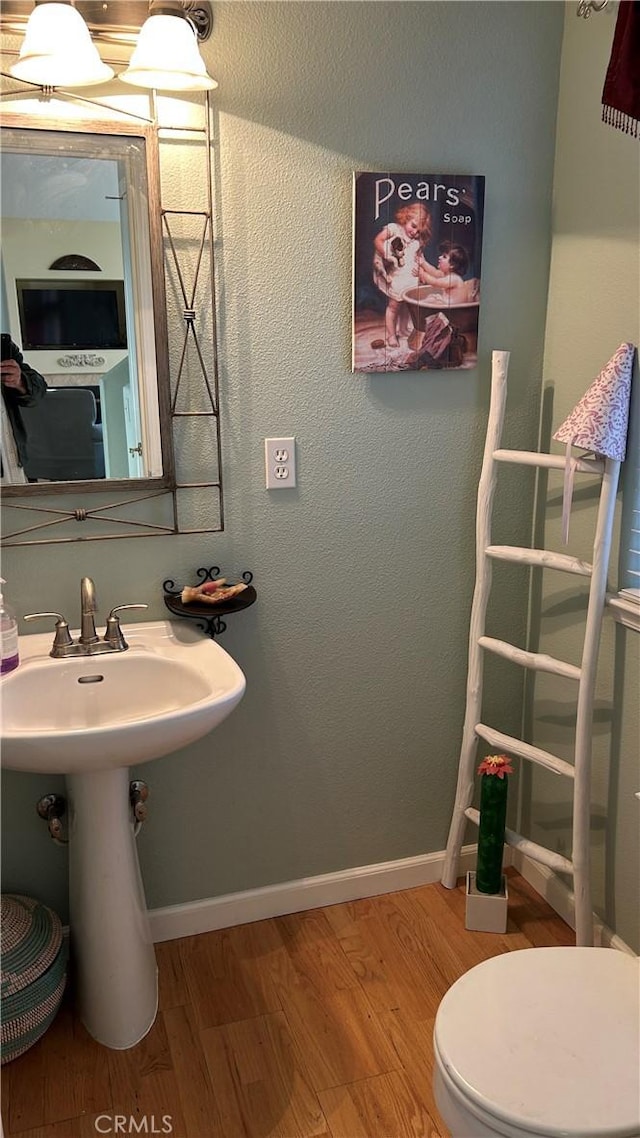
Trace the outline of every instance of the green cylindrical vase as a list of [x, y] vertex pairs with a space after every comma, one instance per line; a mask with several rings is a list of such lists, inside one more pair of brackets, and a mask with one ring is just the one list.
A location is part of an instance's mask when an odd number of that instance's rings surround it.
[[508, 783], [507, 776], [499, 777], [493, 774], [483, 774], [481, 781], [480, 817], [478, 843], [476, 878], [475, 884], [478, 891], [487, 894], [498, 894], [501, 889]]

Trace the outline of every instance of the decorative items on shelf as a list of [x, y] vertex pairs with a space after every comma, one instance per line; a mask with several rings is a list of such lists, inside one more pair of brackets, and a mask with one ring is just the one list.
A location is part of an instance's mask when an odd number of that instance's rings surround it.
[[256, 591], [252, 584], [253, 574], [249, 571], [242, 572], [240, 581], [234, 581], [220, 576], [221, 570], [217, 565], [208, 569], [200, 568], [195, 572], [200, 581], [197, 585], [177, 588], [173, 580], [168, 579], [163, 582], [164, 598], [165, 604], [171, 613], [184, 618], [197, 620], [201, 629], [213, 639], [226, 630], [226, 623], [221, 616], [244, 609], [255, 603], [257, 596]]
[[467, 876], [465, 928], [477, 931], [505, 932], [507, 924], [508, 892], [505, 878], [502, 871], [504, 848], [508, 785], [508, 775], [514, 772], [508, 755], [491, 755], [482, 760], [478, 768], [478, 773], [481, 777], [480, 812], [476, 873], [469, 872]]

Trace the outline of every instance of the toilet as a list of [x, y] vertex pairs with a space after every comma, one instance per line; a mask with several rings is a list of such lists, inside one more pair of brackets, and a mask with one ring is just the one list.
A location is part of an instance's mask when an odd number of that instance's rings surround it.
[[457, 980], [442, 999], [434, 1024], [434, 1092], [438, 1109], [454, 1138], [640, 1138], [640, 960], [615, 949], [576, 947], [550, 947], [514, 951], [483, 961]]

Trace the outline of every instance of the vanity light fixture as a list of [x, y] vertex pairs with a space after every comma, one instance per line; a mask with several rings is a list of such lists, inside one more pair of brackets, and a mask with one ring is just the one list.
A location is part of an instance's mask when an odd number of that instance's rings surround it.
[[114, 76], [113, 70], [101, 60], [84, 19], [71, 3], [57, 0], [39, 0], [29, 18], [18, 61], [9, 68], [14, 78], [44, 87], [84, 87], [106, 82]]
[[119, 75], [120, 80], [135, 86], [163, 90], [186, 91], [211, 90], [219, 85], [208, 73], [198, 47], [198, 34], [195, 23], [191, 20], [188, 9], [180, 0], [151, 0], [149, 7], [149, 16], [141, 28], [136, 46], [127, 69]]

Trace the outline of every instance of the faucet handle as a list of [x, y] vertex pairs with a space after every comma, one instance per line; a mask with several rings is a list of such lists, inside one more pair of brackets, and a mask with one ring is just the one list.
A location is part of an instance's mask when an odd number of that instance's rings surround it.
[[55, 619], [55, 634], [52, 649], [50, 653], [51, 657], [56, 657], [66, 655], [66, 649], [73, 644], [68, 623], [62, 614], [54, 612], [43, 612], [41, 613], [26, 614], [23, 618], [25, 622], [29, 622], [33, 620], [47, 618]]
[[109, 644], [115, 649], [123, 651], [127, 649], [128, 645], [124, 638], [120, 625], [120, 621], [117, 614], [122, 611], [137, 609], [147, 609], [148, 605], [144, 603], [138, 603], [134, 604], [126, 604], [114, 607], [111, 611], [107, 619], [104, 641]]

